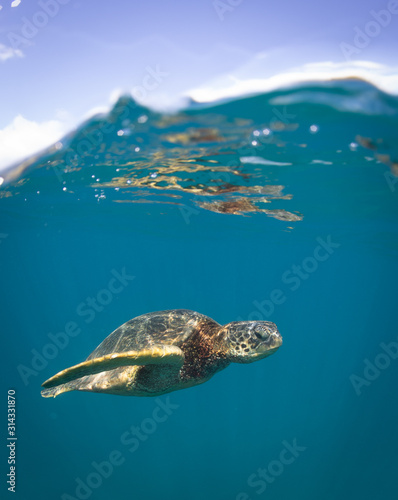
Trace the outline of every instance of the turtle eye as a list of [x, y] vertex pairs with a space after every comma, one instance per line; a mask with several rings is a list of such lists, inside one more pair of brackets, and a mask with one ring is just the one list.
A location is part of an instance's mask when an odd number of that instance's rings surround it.
[[263, 341], [266, 342], [269, 340], [270, 335], [268, 331], [261, 326], [259, 325], [254, 329], [254, 333], [255, 335], [258, 339]]
[[260, 340], [262, 340], [262, 337], [260, 333], [256, 330], [255, 329], [254, 333], [256, 337]]

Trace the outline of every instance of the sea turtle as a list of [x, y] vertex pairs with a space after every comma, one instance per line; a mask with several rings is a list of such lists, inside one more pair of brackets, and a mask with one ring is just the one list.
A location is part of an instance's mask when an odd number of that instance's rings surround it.
[[264, 358], [275, 352], [283, 342], [275, 324], [267, 321], [246, 321], [232, 322], [222, 326], [207, 316], [188, 310], [181, 309], [155, 312], [142, 315], [123, 324], [107, 337], [89, 356], [86, 361], [60, 372], [41, 384], [44, 388], [41, 393], [43, 397], [55, 397], [59, 394], [73, 390], [135, 396], [156, 396], [173, 391], [186, 388], [206, 382], [217, 372], [227, 367], [231, 362], [248, 363]]

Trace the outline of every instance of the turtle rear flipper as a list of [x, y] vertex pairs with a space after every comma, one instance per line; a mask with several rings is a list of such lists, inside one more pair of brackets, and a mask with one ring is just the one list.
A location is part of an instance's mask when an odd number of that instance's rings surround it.
[[44, 382], [42, 385], [44, 388], [41, 393], [43, 397], [54, 397], [63, 392], [74, 390], [74, 385], [68, 383], [86, 376], [89, 376], [108, 371], [121, 367], [152, 365], [167, 365], [173, 368], [177, 373], [184, 363], [184, 353], [179, 347], [171, 345], [155, 345], [138, 351], [130, 351], [119, 353], [113, 353], [100, 357], [88, 360], [60, 372]]
[[62, 393], [71, 391], [75, 390], [75, 387], [71, 384], [61, 384], [61, 385], [51, 388], [47, 389], [43, 389], [41, 392], [41, 396], [46, 398], [55, 397]]

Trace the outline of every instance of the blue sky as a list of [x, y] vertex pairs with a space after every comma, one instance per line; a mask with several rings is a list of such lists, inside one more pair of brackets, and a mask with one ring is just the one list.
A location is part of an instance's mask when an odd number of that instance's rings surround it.
[[305, 63], [333, 63], [334, 69], [362, 61], [376, 62], [396, 69], [398, 48], [398, 2], [394, 0], [331, 1], [255, 0], [148, 0], [144, 1], [120, 0], [0, 0], [0, 110], [0, 167], [13, 159], [13, 150], [25, 155], [25, 149], [19, 147], [22, 136], [28, 152], [44, 142], [50, 142], [81, 121], [92, 108], [109, 105], [111, 97], [121, 91], [130, 92], [144, 102], [160, 107], [171, 106], [192, 89], [202, 88], [202, 93], [196, 94], [206, 99], [218, 86], [219, 96], [229, 84], [244, 90], [245, 85], [236, 86], [236, 81], [268, 79], [289, 71], [298, 74]]

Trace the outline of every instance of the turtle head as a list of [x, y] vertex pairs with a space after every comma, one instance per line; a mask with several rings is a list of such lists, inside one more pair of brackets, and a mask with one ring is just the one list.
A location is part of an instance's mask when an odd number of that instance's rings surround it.
[[221, 331], [223, 339], [225, 350], [231, 362], [242, 363], [250, 363], [266, 357], [274, 353], [282, 344], [282, 338], [275, 324], [268, 321], [242, 321], [240, 322], [232, 322], [224, 326]]

